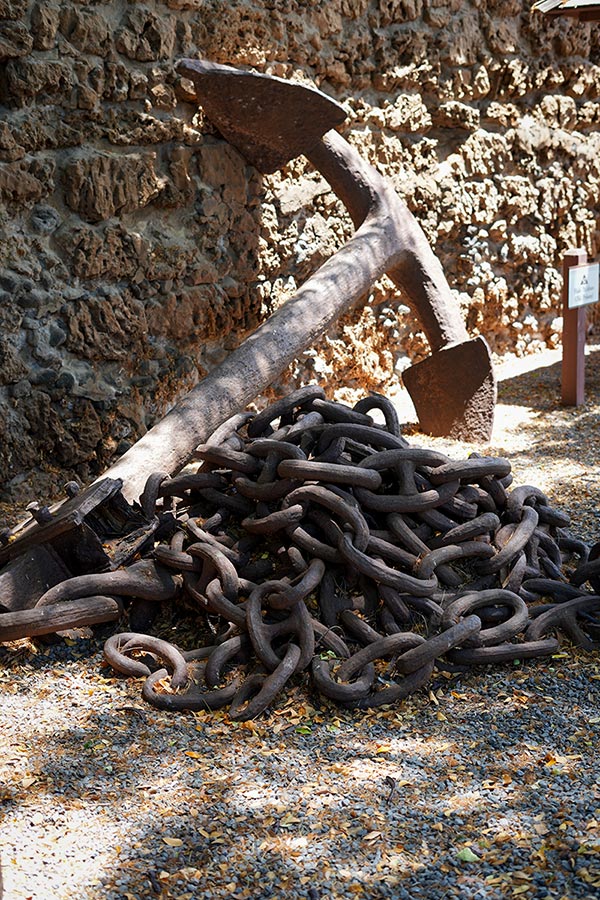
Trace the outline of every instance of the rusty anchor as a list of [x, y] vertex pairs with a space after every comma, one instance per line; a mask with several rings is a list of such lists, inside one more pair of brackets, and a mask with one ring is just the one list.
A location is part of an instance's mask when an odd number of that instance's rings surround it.
[[346, 206], [356, 228], [363, 232], [350, 253], [343, 254], [362, 286], [365, 280], [356, 269], [365, 261], [362, 252], [372, 257], [374, 267], [383, 272], [401, 289], [421, 321], [432, 351], [430, 357], [404, 372], [404, 382], [412, 398], [423, 430], [434, 435], [447, 435], [466, 440], [490, 440], [496, 396], [495, 380], [489, 349], [482, 336], [470, 341], [458, 304], [449, 287], [440, 264], [416, 220], [388, 182], [333, 129], [347, 118], [344, 108], [314, 88], [205, 61], [182, 60], [177, 69], [193, 81], [199, 101], [211, 123], [258, 169], [265, 174], [273, 172], [303, 153], [328, 182]]
[[419, 315], [434, 354], [411, 369], [406, 380], [424, 430], [474, 440], [489, 440], [496, 396], [495, 380], [488, 346], [482, 337], [470, 341], [457, 305], [438, 262], [416, 220], [388, 183], [333, 128], [346, 118], [343, 108], [317, 89], [204, 61], [184, 60], [179, 63], [179, 72], [192, 79], [205, 112], [222, 134], [254, 164], [267, 173], [300, 153], [305, 153], [330, 182], [347, 206], [358, 228], [354, 235], [248, 338], [198, 384], [104, 474], [123, 481], [123, 495], [130, 501], [137, 500], [149, 475], [159, 470], [174, 474], [188, 461], [194, 448], [224, 422], [267, 388], [303, 350], [321, 336], [332, 322], [359, 301], [381, 275], [387, 273], [400, 285]]

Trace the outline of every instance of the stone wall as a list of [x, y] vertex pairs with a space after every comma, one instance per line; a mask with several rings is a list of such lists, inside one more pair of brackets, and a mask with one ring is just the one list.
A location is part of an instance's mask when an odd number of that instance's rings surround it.
[[[529, 12], [529, 2], [509, 0], [330, 0], [326, 4], [293, 0], [199, 0], [62, 2], [58, 0], [0, 0], [0, 467], [6, 500], [28, 490], [51, 491], [73, 474], [86, 481], [135, 440], [178, 395], [198, 380], [351, 233], [350, 221], [324, 181], [301, 159], [264, 179], [219, 137], [192, 102], [191, 85], [176, 75], [173, 62], [183, 56], [200, 56], [314, 83], [347, 106], [346, 135], [394, 184], [421, 222], [461, 300], [470, 331], [485, 334], [496, 351], [524, 353], [559, 342], [559, 263], [565, 248], [582, 245], [593, 255], [599, 245], [600, 139], [600, 27], [565, 19], [549, 20]], [[318, 377], [330, 387], [390, 389], [404, 366], [424, 352], [427, 343], [403, 301], [385, 280], [375, 287], [364, 310], [351, 314], [317, 347], [302, 355], [290, 378]]]

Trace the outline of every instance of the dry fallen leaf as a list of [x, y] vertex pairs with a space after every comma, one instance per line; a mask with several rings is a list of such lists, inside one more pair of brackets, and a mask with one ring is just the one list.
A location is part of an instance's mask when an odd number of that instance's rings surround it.
[[378, 840], [383, 837], [383, 833], [380, 831], [373, 831], [364, 836], [364, 841], [374, 842]]
[[290, 813], [288, 813], [281, 819], [279, 823], [281, 827], [287, 827], [293, 824], [299, 824], [303, 820], [294, 816]]

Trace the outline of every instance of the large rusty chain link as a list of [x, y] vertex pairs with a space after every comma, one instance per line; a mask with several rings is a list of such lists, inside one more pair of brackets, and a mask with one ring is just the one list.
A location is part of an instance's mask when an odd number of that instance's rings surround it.
[[561, 635], [587, 650], [600, 648], [600, 543], [591, 548], [568, 532], [569, 516], [552, 506], [540, 489], [527, 485], [513, 488], [509, 460], [475, 454], [456, 462], [437, 451], [410, 446], [402, 436], [394, 407], [386, 398], [373, 394], [352, 407], [327, 400], [321, 387], [310, 386], [294, 392], [258, 413], [235, 416], [194, 453], [200, 468], [171, 478], [160, 472], [149, 479], [140, 501], [147, 515], [165, 522], [150, 559], [127, 570], [64, 584], [39, 602], [43, 605], [87, 593], [161, 601], [176, 594], [203, 617], [214, 636], [213, 645], [186, 652], [160, 639], [131, 631], [108, 639], [105, 657], [119, 673], [147, 678], [142, 696], [161, 709], [216, 709], [227, 705], [232, 719], [245, 720], [261, 715], [291, 679], [302, 674], [319, 694], [346, 707], [366, 709], [398, 702], [428, 682], [434, 670], [504, 662], [556, 653]]

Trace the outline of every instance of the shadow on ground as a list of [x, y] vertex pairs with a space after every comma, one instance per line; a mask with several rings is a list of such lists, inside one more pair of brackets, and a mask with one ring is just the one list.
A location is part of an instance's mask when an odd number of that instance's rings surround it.
[[[551, 365], [536, 368], [516, 376], [507, 378], [500, 382], [498, 388], [498, 402], [516, 404], [531, 407], [541, 411], [561, 408], [561, 377], [562, 363], [558, 362]], [[600, 349], [593, 349], [586, 355], [585, 366], [585, 387], [587, 404], [597, 404], [600, 400]]]

